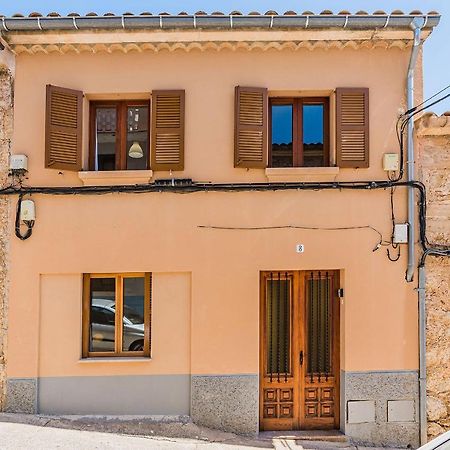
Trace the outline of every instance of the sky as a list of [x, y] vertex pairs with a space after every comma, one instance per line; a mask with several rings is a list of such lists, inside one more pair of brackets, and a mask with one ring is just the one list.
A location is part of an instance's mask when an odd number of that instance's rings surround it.
[[[425, 98], [429, 97], [450, 84], [450, 0], [297, 0], [234, 0], [230, 1], [216, 0], [164, 0], [129, 0], [125, 1], [105, 0], [0, 0], [0, 14], [9, 15], [19, 12], [25, 15], [35, 11], [45, 14], [54, 11], [64, 14], [71, 12], [77, 12], [83, 14], [93, 11], [102, 14], [106, 12], [112, 12], [119, 14], [125, 12], [139, 13], [145, 11], [154, 13], [167, 12], [175, 14], [181, 11], [192, 13], [201, 10], [208, 12], [219, 11], [227, 13], [236, 10], [246, 13], [256, 10], [262, 12], [269, 10], [275, 10], [279, 13], [289, 10], [300, 12], [308, 10], [318, 13], [326, 8], [336, 12], [344, 9], [353, 12], [363, 9], [369, 13], [379, 9], [389, 12], [398, 9], [407, 12], [417, 9], [425, 12], [436, 10], [442, 14], [441, 23], [424, 44]], [[438, 114], [450, 110], [450, 98], [435, 106], [431, 109]]]

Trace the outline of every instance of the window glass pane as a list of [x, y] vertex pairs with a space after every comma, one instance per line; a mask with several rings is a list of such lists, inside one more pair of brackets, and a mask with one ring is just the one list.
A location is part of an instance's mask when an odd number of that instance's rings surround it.
[[115, 107], [98, 107], [96, 110], [96, 154], [95, 169], [101, 171], [112, 170], [116, 170], [116, 133], [117, 113]]
[[127, 114], [127, 139], [126, 143], [127, 147], [127, 169], [136, 170], [147, 168], [148, 156], [148, 106], [134, 106], [132, 107], [128, 107]]
[[90, 281], [90, 342], [89, 346], [91, 352], [114, 352], [115, 348], [115, 278], [92, 278]]
[[309, 351], [308, 356], [308, 374], [312, 375], [316, 374], [327, 375], [331, 373], [331, 344], [332, 328], [331, 313], [332, 291], [332, 282], [331, 277], [326, 272], [318, 275], [312, 275], [308, 282], [308, 296], [307, 300], [308, 314], [308, 335], [307, 333]]
[[272, 117], [272, 156], [271, 167], [293, 167], [293, 105], [272, 105], [271, 109]]
[[267, 360], [267, 374], [274, 376], [290, 373], [290, 298], [291, 294], [290, 279], [283, 279], [276, 274], [272, 274], [272, 279], [267, 280], [266, 318]]
[[123, 351], [143, 351], [144, 343], [144, 315], [145, 293], [145, 281], [144, 277], [127, 277], [123, 279], [123, 340], [122, 347]]
[[303, 109], [303, 165], [307, 167], [319, 167], [324, 166], [324, 104], [304, 104]]

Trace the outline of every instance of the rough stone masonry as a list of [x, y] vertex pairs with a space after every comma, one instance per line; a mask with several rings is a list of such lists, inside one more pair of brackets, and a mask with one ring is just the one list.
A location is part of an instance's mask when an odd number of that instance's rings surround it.
[[[427, 313], [427, 394], [428, 432], [430, 439], [450, 429], [450, 258], [429, 257], [426, 262], [427, 280], [426, 291]], [[423, 116], [417, 123], [417, 136], [419, 151], [420, 180], [426, 185], [428, 202], [427, 209], [427, 236], [431, 243], [450, 245], [450, 112], [439, 117], [431, 113]]]
[[[13, 109], [14, 97], [13, 93], [14, 59], [6, 48], [0, 52], [0, 186], [5, 186], [7, 182], [10, 150], [13, 130]], [[6, 196], [0, 196], [0, 411], [3, 409], [5, 396], [6, 358], [7, 353], [6, 348], [7, 321], [8, 293], [8, 271], [9, 227], [8, 223], [10, 199]]]

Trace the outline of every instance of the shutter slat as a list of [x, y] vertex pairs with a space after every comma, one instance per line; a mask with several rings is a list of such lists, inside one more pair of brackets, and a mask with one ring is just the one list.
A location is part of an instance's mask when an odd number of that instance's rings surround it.
[[49, 168], [74, 171], [79, 171], [82, 167], [82, 103], [83, 93], [79, 91], [48, 85], [47, 89], [46, 112], [46, 134], [45, 157], [45, 167]]
[[263, 88], [239, 87], [238, 85], [235, 89], [235, 141], [234, 166], [244, 168], [264, 168], [267, 164], [267, 116], [268, 108], [267, 89]]
[[336, 125], [337, 137], [337, 163], [339, 167], [364, 168], [369, 167], [369, 90], [366, 88], [338, 88], [336, 91], [337, 127]]
[[167, 91], [153, 91], [152, 96], [152, 146], [151, 165], [153, 170], [184, 170], [184, 122], [185, 112], [184, 108], [185, 100], [185, 92], [182, 90], [169, 90]]

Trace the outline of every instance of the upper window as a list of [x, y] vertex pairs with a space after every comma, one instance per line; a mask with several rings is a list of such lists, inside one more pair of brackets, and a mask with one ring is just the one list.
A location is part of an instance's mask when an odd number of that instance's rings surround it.
[[150, 356], [151, 296], [151, 274], [136, 273], [138, 274], [84, 275], [83, 324], [83, 357], [118, 356]]
[[149, 116], [149, 101], [120, 101], [118, 102], [91, 102], [91, 108], [90, 169], [100, 171], [123, 170], [144, 170], [149, 168]]
[[271, 167], [318, 167], [329, 166], [329, 98], [272, 98], [270, 102], [270, 125], [271, 141], [269, 157]]

